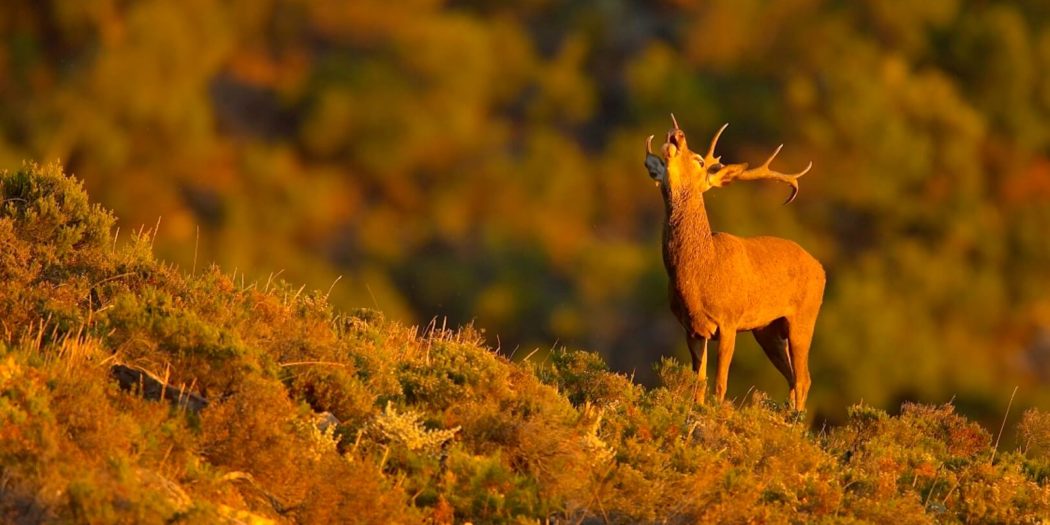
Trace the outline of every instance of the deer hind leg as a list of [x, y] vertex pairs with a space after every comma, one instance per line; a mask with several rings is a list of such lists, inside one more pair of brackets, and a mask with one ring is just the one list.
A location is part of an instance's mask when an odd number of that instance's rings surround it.
[[794, 407], [796, 400], [796, 379], [792, 361], [788, 353], [787, 327], [785, 318], [780, 318], [764, 327], [752, 330], [753, 335], [767, 356], [777, 369], [786, 379], [789, 389], [789, 403]]
[[794, 394], [794, 405], [796, 410], [801, 411], [805, 410], [805, 405], [811, 383], [808, 361], [809, 352], [816, 318], [816, 312], [807, 315], [803, 314], [788, 320], [789, 332], [788, 336], [789, 354], [795, 371], [796, 381], [796, 386]]
[[727, 390], [728, 376], [731, 361], [733, 356], [736, 336], [736, 328], [718, 328], [719, 336], [717, 372], [715, 390], [715, 396], [717, 401], [723, 401]]
[[689, 349], [692, 361], [692, 369], [696, 374], [694, 392], [694, 401], [698, 403], [703, 404], [706, 393], [707, 379], [707, 347], [708, 339], [704, 338], [687, 335]]

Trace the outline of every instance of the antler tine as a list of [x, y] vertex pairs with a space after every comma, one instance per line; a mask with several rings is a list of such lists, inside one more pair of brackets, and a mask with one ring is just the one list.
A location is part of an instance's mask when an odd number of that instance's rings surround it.
[[773, 160], [779, 153], [783, 149], [783, 144], [780, 144], [775, 150], [768, 158], [765, 162], [761, 167], [765, 168], [769, 168], [770, 165]]
[[718, 162], [721, 157], [715, 157], [714, 155], [717, 143], [723, 131], [727, 128], [729, 124], [725, 123], [718, 131], [713, 138], [710, 144], [709, 149], [705, 157], [705, 163], [710, 163], [713, 161]]
[[812, 167], [812, 160], [808, 163], [807, 167], [799, 172], [791, 174], [785, 174], [774, 171], [770, 169], [770, 165], [773, 160], [779, 153], [783, 147], [783, 143], [776, 148], [776, 149], [760, 167], [750, 171], [759, 172], [764, 170], [772, 176], [768, 178], [775, 178], [780, 180], [780, 177], [789, 177], [793, 179], [800, 177], [807, 173]]
[[680, 128], [678, 123], [673, 113], [670, 114], [674, 127], [674, 129], [679, 130]]
[[799, 191], [799, 188], [796, 181], [791, 183], [792, 192], [790, 196], [781, 204], [786, 205], [794, 201]]
[[747, 169], [747, 164], [735, 164], [720, 172], [721, 176], [717, 185], [721, 186], [736, 180], [761, 180], [765, 179], [774, 180], [788, 184], [792, 188], [792, 192], [784, 204], [791, 203], [797, 196], [799, 189], [797, 179], [807, 173], [812, 167], [811, 161], [806, 168], [796, 173], [781, 173], [770, 168], [772, 162], [784, 147], [781, 143], [762, 165], [752, 169]]
[[651, 149], [651, 143], [654, 137], [654, 135], [650, 135], [646, 140], [646, 151], [648, 155], [652, 155], [653, 153]]
[[813, 165], [813, 161], [810, 161], [807, 165], [807, 167], [802, 170], [798, 173], [793, 175], [795, 178], [800, 177], [806, 174], [811, 169]]
[[810, 161], [805, 169], [795, 174], [785, 175], [790, 179], [786, 179], [792, 188], [792, 192], [788, 199], [782, 204], [786, 205], [793, 202], [799, 191], [798, 183], [796, 179], [807, 173], [812, 167], [813, 163]]

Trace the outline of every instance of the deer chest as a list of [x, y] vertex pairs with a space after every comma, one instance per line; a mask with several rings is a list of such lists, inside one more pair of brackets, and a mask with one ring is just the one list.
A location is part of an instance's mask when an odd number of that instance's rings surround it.
[[670, 271], [671, 279], [669, 290], [671, 309], [686, 331], [710, 339], [714, 334], [718, 325], [717, 321], [716, 306], [706, 301], [701, 289], [697, 286], [703, 283], [694, 282], [686, 276], [679, 277]]

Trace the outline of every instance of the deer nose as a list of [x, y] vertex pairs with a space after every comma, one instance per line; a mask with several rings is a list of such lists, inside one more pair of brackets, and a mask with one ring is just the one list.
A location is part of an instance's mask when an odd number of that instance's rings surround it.
[[667, 142], [673, 145], [678, 149], [683, 149], [685, 142], [685, 134], [680, 130], [676, 129], [669, 132]]

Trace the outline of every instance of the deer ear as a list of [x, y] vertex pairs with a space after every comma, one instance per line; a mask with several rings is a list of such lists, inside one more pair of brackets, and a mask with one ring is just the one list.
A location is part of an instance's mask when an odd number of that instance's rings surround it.
[[654, 155], [650, 154], [646, 156], [645, 162], [645, 166], [651, 178], [661, 182], [665, 181], [667, 176], [667, 169], [662, 159]]
[[644, 164], [651, 177], [658, 182], [666, 182], [666, 165], [663, 160], [652, 152], [651, 143], [654, 136], [650, 135], [646, 141], [646, 155]]

